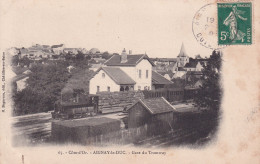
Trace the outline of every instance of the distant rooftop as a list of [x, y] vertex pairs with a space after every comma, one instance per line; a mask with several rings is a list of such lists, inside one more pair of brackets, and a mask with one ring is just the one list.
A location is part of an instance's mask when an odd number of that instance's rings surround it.
[[65, 44], [61, 44], [57, 45], [52, 45], [51, 48], [56, 48], [61, 47]]
[[119, 85], [128, 84], [136, 84], [136, 82], [123, 71], [119, 68], [109, 67], [102, 67], [98, 69], [94, 74], [93, 76], [92, 74], [92, 78], [101, 70], [102, 70], [114, 81]]
[[152, 114], [157, 114], [171, 112], [175, 111], [175, 108], [166, 100], [162, 97], [158, 98], [155, 98], [139, 100], [137, 103], [139, 102]]
[[173, 83], [158, 73], [154, 71], [152, 71], [152, 83], [155, 84], [171, 84]]
[[147, 55], [143, 54], [138, 54], [136, 55], [127, 55], [127, 61], [125, 63], [121, 63], [121, 55], [114, 55], [104, 63], [105, 65], [110, 66], [135, 66], [140, 62], [141, 62], [142, 59], [146, 59], [153, 65], [154, 65], [152, 61], [151, 61]]

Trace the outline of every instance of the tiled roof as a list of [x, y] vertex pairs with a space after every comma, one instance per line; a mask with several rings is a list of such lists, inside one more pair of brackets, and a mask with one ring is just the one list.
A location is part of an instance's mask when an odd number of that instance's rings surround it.
[[182, 67], [178, 67], [178, 71], [187, 71]]
[[154, 71], [152, 71], [152, 83], [155, 84], [171, 84], [173, 83], [158, 73]]
[[157, 61], [164, 62], [176, 62], [177, 60], [177, 58], [149, 58], [153, 61]]
[[197, 61], [191, 60], [193, 61], [189, 61], [189, 63], [186, 63], [184, 67], [187, 68], [196, 68], [196, 67], [198, 63]]
[[26, 71], [30, 69], [26, 67], [14, 66], [13, 65], [12, 70], [13, 72], [18, 75], [21, 74]]
[[175, 74], [171, 71], [163, 71], [157, 70], [156, 72], [163, 76], [165, 76], [167, 74], [171, 77]]
[[186, 72], [187, 71], [177, 71], [173, 76], [172, 78], [175, 78], [173, 79], [178, 78], [185, 78]]
[[184, 67], [189, 68], [196, 68], [196, 67], [198, 63], [199, 62], [193, 59], [191, 57], [188, 64], [187, 62]]
[[55, 48], [62, 47], [64, 45], [62, 44], [58, 45], [52, 45], [51, 48]]
[[57, 125], [59, 125], [67, 127], [72, 127], [70, 128], [77, 127], [81, 127], [85, 126], [83, 127], [90, 126], [88, 127], [94, 126], [105, 127], [110, 124], [112, 123], [119, 122], [121, 121], [118, 120], [105, 117], [100, 117], [98, 118], [81, 119], [75, 120], [67, 120], [56, 122]]
[[138, 55], [127, 55], [127, 62], [123, 63], [121, 63], [121, 55], [114, 55], [109, 59], [105, 62], [105, 65], [110, 66], [135, 66], [143, 59], [147, 59], [154, 67], [154, 63], [150, 60], [148, 56], [144, 54], [140, 54]]
[[109, 67], [102, 67], [98, 69], [92, 77], [93, 77], [102, 69], [115, 83], [119, 85], [124, 84], [136, 84], [136, 82], [123, 71], [119, 68]]
[[68, 51], [79, 50], [77, 48], [64, 48], [64, 51]]
[[28, 53], [28, 49], [22, 49], [24, 48], [20, 49], [21, 54], [27, 54]]
[[42, 45], [43, 48], [50, 48], [50, 46], [48, 45]]
[[202, 73], [201, 71], [187, 71], [187, 74], [185, 75], [190, 76], [192, 76], [195, 75], [193, 76], [200, 75], [201, 77]]
[[29, 78], [29, 75], [25, 74], [21, 74], [19, 75], [18, 75], [12, 78], [12, 81], [15, 82], [16, 82], [23, 79], [28, 78]]
[[139, 100], [137, 103], [139, 102], [152, 114], [158, 114], [171, 112], [175, 111], [175, 108], [166, 100], [162, 97], [158, 98], [155, 98]]

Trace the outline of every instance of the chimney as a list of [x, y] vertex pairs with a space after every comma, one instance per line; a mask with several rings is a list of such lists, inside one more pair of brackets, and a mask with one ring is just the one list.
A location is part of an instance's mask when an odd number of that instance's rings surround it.
[[125, 48], [124, 49], [121, 54], [121, 63], [126, 63], [127, 61], [127, 54]]
[[133, 54], [132, 53], [132, 50], [129, 50], [129, 55]]

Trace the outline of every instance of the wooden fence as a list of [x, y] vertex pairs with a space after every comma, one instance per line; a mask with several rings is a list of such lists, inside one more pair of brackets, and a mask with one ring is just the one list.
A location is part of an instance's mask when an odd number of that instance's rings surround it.
[[164, 88], [166, 89], [151, 90], [147, 91], [143, 91], [144, 95], [145, 98], [149, 98], [164, 97], [167, 101], [171, 102], [176, 101], [180, 101], [184, 100], [184, 90], [180, 88], [172, 89], [168, 89]]

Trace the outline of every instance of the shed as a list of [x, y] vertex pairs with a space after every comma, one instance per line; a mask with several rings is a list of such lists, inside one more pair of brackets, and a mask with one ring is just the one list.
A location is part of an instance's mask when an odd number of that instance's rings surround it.
[[128, 109], [128, 128], [135, 128], [143, 126], [147, 126], [148, 128], [148, 133], [152, 134], [161, 133], [168, 131], [171, 129], [171, 125], [173, 122], [173, 113], [175, 109], [165, 98], [161, 97], [159, 98], [155, 98], [140, 100], [135, 103], [130, 107]]
[[71, 120], [52, 122], [52, 130], [51, 128], [52, 139], [57, 142], [71, 142], [85, 144], [92, 144], [96, 142], [102, 142], [102, 136], [108, 134], [112, 132], [115, 132], [120, 130], [120, 120], [113, 119], [105, 117], [100, 117], [102, 118], [91, 118], [87, 119]]

